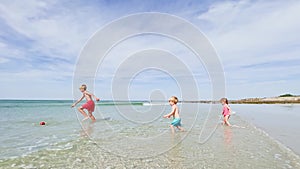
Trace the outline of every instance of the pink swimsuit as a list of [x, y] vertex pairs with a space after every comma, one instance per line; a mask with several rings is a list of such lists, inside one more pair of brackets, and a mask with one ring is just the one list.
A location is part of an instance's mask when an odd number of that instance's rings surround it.
[[94, 112], [95, 106], [95, 104], [93, 100], [90, 100], [88, 101], [84, 104], [82, 106], [83, 108], [88, 110], [90, 112]]
[[229, 108], [225, 105], [223, 106], [223, 110], [222, 114], [224, 117], [228, 115], [230, 115], [230, 113]]

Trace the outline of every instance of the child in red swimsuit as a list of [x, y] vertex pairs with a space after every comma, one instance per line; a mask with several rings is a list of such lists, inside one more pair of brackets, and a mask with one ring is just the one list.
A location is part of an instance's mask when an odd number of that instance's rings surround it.
[[220, 101], [223, 106], [223, 109], [222, 114], [224, 118], [223, 119], [223, 125], [226, 124], [227, 126], [231, 126], [231, 125], [228, 120], [229, 120], [230, 116], [231, 109], [230, 108], [228, 104], [228, 99], [226, 98], [222, 98]]
[[[78, 108], [78, 110], [84, 117], [85, 118], [81, 121], [87, 120], [90, 117], [93, 122], [96, 120], [92, 113], [93, 113], [95, 108], [95, 104], [92, 98], [93, 96], [97, 102], [98, 101], [101, 99], [97, 98], [94, 94], [88, 92], [87, 90], [87, 86], [83, 84], [84, 85], [81, 85], [79, 89], [83, 94], [84, 95], [71, 106], [74, 107], [81, 101], [85, 98], [86, 98], [87, 102]], [[88, 116], [84, 110], [85, 109], [89, 112]]]

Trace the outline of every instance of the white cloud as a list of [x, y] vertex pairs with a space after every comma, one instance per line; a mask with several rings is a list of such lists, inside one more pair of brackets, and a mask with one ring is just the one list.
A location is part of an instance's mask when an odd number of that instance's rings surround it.
[[[299, 47], [300, 43], [300, 36], [299, 32], [300, 28], [300, 1], [257, 1], [244, 0], [240, 1], [228, 1], [215, 3], [205, 12], [199, 15], [200, 26], [204, 31], [215, 46], [222, 60], [225, 69], [228, 87], [229, 91], [229, 95], [236, 97], [243, 97], [252, 96], [256, 94], [264, 96], [271, 95], [278, 95], [280, 91], [286, 91], [297, 92], [291, 83], [300, 83], [299, 80], [293, 79], [300, 75], [299, 62], [300, 64], [300, 51]], [[254, 85], [256, 91], [243, 88], [245, 85], [249, 87]], [[269, 91], [263, 88], [271, 88]], [[273, 83], [279, 81], [281, 83]], [[241, 86], [239, 90], [237, 86]]]
[[[8, 26], [19, 34], [30, 40], [33, 45], [28, 50], [32, 52], [38, 52], [51, 57], [67, 58], [67, 57], [75, 59], [88, 38], [95, 32], [104, 21], [101, 15], [95, 15], [99, 13], [97, 7], [91, 6], [69, 6], [66, 4], [61, 4], [60, 1], [50, 1], [44, 2], [33, 0], [29, 1], [18, 1], [18, 3], [12, 3], [8, 1], [2, 2], [0, 6], [1, 17]], [[24, 51], [25, 56], [28, 51]]]
[[[66, 86], [71, 86], [71, 78], [73, 74], [74, 64], [81, 49], [87, 40], [105, 21], [100, 14], [98, 6], [80, 4], [77, 2], [68, 3], [59, 1], [45, 1], [30, 0], [26, 1], [0, 1], [0, 25], [1, 27], [0, 34], [2, 38], [0, 41], [0, 51], [2, 56], [0, 62], [5, 64], [1, 64], [1, 74], [0, 72], [1, 82], [7, 87], [1, 90], [1, 98], [17, 97], [26, 98], [42, 97], [57, 98], [55, 95], [66, 96], [62, 98], [70, 98], [70, 93], [71, 89], [67, 89]], [[29, 88], [33, 93], [24, 95], [22, 91], [25, 84], [28, 86], [32, 85], [35, 89], [48, 88], [50, 90], [34, 90]], [[64, 89], [58, 93], [51, 87], [61, 85]], [[11, 89], [17, 92], [12, 96], [8, 93]]]
[[0, 64], [1, 64], [5, 63], [9, 61], [10, 60], [3, 57], [0, 57]]
[[[209, 30], [203, 26], [203, 28], [218, 50], [222, 54], [224, 54], [225, 59], [232, 61], [237, 58], [244, 56], [253, 56], [254, 60], [250, 58], [246, 61], [257, 62], [264, 60], [270, 60], [268, 53], [274, 52], [278, 49], [282, 52], [290, 46], [299, 44], [300, 35], [297, 30], [300, 30], [300, 22], [297, 21], [300, 19], [300, 1], [255, 1], [257, 2], [249, 1], [228, 1], [224, 3], [218, 3], [214, 5], [205, 13], [201, 14], [198, 18], [208, 24], [210, 28]], [[265, 52], [265, 56], [261, 54]], [[288, 50], [283, 52], [289, 52]], [[255, 55], [261, 55], [256, 57]]]

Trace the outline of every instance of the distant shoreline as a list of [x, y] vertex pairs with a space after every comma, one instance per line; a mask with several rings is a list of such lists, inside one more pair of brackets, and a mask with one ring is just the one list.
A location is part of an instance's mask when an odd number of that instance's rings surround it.
[[279, 97], [261, 98], [252, 98], [237, 100], [232, 100], [231, 103], [234, 104], [300, 104], [300, 97], [298, 96], [292, 96], [290, 97]]
[[[229, 100], [229, 103], [232, 104], [300, 104], [300, 96], [296, 96], [282, 97], [278, 96], [280, 97], [276, 97], [260, 98], [251, 98], [236, 100]], [[219, 103], [219, 101], [212, 101], [206, 100], [202, 100], [200, 101], [181, 101], [184, 103]]]

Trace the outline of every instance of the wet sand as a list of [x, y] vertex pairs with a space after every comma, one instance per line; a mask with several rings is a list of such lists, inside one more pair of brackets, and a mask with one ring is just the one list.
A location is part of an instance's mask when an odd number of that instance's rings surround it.
[[296, 104], [284, 104], [280, 105], [276, 104], [274, 105], [230, 105], [237, 113], [240, 117], [250, 123], [259, 128], [263, 130], [267, 133], [272, 137], [280, 142], [292, 150], [300, 156], [300, 146], [299, 142], [300, 138], [300, 105]]

